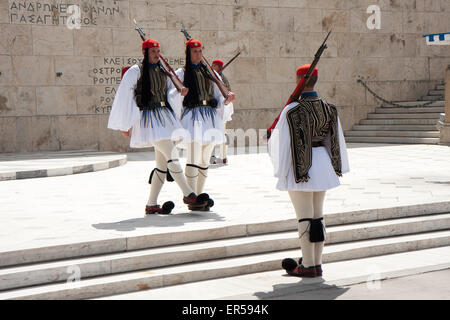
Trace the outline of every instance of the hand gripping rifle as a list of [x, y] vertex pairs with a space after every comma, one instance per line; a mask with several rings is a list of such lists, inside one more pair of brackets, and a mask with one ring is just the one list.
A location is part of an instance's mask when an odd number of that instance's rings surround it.
[[[228, 99], [229, 92], [230, 92], [222, 81], [218, 78], [216, 74], [212, 69], [210, 65], [204, 56], [202, 54], [202, 64], [205, 68], [207, 72], [210, 76], [212, 81], [214, 81], [218, 87], [222, 94], [225, 99]], [[185, 28], [183, 24], [182, 23], [182, 27], [181, 31], [185, 36], [186, 40], [191, 40], [192, 38], [189, 34]]]
[[[167, 62], [159, 53], [158, 55], [160, 59], [160, 60], [164, 67], [163, 66], [164, 71], [166, 74], [171, 80], [178, 91], [181, 91], [184, 87], [183, 83], [180, 80], [177, 76], [173, 69]], [[135, 30], [137, 30], [143, 42], [146, 40], [145, 34], [142, 29], [138, 26], [135, 19], [134, 20], [135, 26]]]
[[[285, 107], [289, 104], [293, 102], [298, 100], [301, 94], [307, 86], [310, 80], [312, 74], [322, 55], [324, 51], [327, 47], [326, 42], [328, 38], [331, 33], [331, 30], [326, 37], [324, 41], [316, 53], [314, 59], [309, 68], [305, 76], [304, 75], [305, 81], [300, 81], [297, 85], [294, 91], [289, 98], [285, 106]], [[278, 116], [267, 131], [267, 139], [269, 139], [272, 131], [275, 127], [278, 121], [282, 111]]]

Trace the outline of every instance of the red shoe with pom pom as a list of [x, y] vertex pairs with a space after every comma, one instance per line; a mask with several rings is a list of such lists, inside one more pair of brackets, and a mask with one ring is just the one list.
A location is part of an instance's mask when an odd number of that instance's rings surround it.
[[313, 267], [304, 267], [303, 265], [299, 265], [301, 266], [298, 266], [294, 269], [290, 271], [286, 272], [290, 275], [293, 276], [302, 277], [306, 277], [311, 278], [316, 277], [316, 269], [313, 265]]

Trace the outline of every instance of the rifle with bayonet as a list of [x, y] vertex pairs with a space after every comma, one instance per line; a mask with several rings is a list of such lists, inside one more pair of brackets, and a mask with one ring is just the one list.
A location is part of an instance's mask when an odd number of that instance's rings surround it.
[[[184, 88], [184, 86], [180, 79], [177, 76], [174, 70], [173, 69], [161, 55], [162, 54], [158, 54], [160, 60], [163, 65], [163, 69], [165, 73], [171, 80], [176, 88], [179, 92]], [[135, 26], [135, 30], [137, 30], [143, 42], [146, 40], [146, 36], [142, 29], [138, 26], [135, 19], [134, 20]]]
[[[305, 76], [304, 75], [305, 81], [300, 81], [297, 85], [294, 91], [289, 98], [285, 106], [285, 107], [291, 103], [298, 100], [300, 96], [304, 90], [307, 86], [311, 78], [311, 74], [312, 74], [322, 55], [324, 51], [327, 47], [326, 42], [328, 38], [331, 33], [331, 30], [326, 37], [322, 44], [316, 53], [314, 59], [309, 68]], [[272, 131], [275, 127], [278, 121], [282, 111], [278, 116], [267, 131], [267, 139], [269, 139]]]
[[[222, 94], [225, 99], [229, 99], [228, 98], [230, 92], [223, 82], [218, 78], [216, 74], [211, 67], [211, 66], [204, 56], [202, 54], [202, 60], [201, 62], [203, 66], [206, 70], [205, 70], [209, 75], [212, 81], [214, 81], [218, 87]], [[192, 38], [189, 34], [185, 28], [183, 24], [182, 23], [182, 27], [181, 31], [185, 36], [186, 40], [191, 40]]]
[[223, 70], [241, 54], [241, 51], [239, 51], [234, 57], [221, 68], [221, 72], [223, 72]]

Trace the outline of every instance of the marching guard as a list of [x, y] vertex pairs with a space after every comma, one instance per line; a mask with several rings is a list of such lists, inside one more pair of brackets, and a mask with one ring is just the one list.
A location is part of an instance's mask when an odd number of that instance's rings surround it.
[[[233, 103], [231, 102], [224, 106], [224, 114], [223, 118], [224, 122], [223, 126], [224, 128], [224, 133], [226, 138], [226, 142], [222, 144], [220, 149], [221, 154], [220, 161], [222, 164], [227, 164], [227, 151], [229, 142], [229, 138], [225, 133], [226, 127], [226, 123], [232, 120], [232, 115], [234, 111]], [[212, 62], [212, 69], [217, 72], [220, 76], [223, 82], [229, 91], [231, 91], [231, 86], [229, 81], [223, 73], [222, 70], [224, 63], [221, 59], [217, 59]], [[213, 152], [213, 154], [211, 163], [215, 164], [219, 163], [219, 160], [215, 157]]]
[[[179, 68], [176, 73], [179, 79], [183, 82], [184, 86], [189, 88], [187, 95], [181, 97], [182, 108], [181, 121], [183, 128], [187, 131], [183, 141], [187, 147], [187, 162], [185, 170], [185, 174], [187, 182], [191, 188], [198, 194], [202, 193], [208, 174], [209, 163], [213, 149], [218, 144], [222, 144], [226, 142], [224, 134], [224, 106], [232, 102], [235, 98], [235, 93], [229, 92], [226, 100], [222, 93], [213, 79], [214, 75], [221, 79], [217, 74], [212, 75], [202, 62], [203, 56], [203, 45], [199, 40], [191, 39], [186, 42], [186, 60], [184, 68]], [[203, 207], [194, 206], [190, 206], [193, 210], [208, 211], [215, 204], [210, 198], [208, 204]]]
[[158, 196], [166, 179], [177, 183], [183, 194], [183, 202], [191, 206], [205, 207], [210, 199], [207, 194], [201, 194], [197, 196], [194, 189], [188, 184], [184, 176], [183, 171], [178, 161], [179, 157], [173, 141], [174, 133], [183, 128], [179, 120], [180, 111], [178, 102], [181, 96], [185, 96], [190, 90], [185, 87], [181, 88], [179, 93], [168, 75], [168, 71], [163, 67], [160, 58], [160, 46], [158, 42], [149, 38], [142, 43], [143, 61], [130, 67], [125, 73], [115, 96], [108, 122], [108, 128], [121, 131], [125, 137], [130, 137], [130, 148], [140, 148], [155, 147], [156, 166], [149, 176], [150, 193], [145, 210], [145, 214], [170, 214], [174, 206], [173, 201], [167, 201], [161, 207], [157, 202]]
[[[322, 254], [325, 238], [325, 226], [323, 222], [323, 207], [326, 191], [340, 185], [339, 177], [349, 171], [349, 166], [347, 150], [338, 114], [336, 107], [322, 99], [314, 89], [318, 79], [318, 69], [314, 68], [312, 74], [299, 100], [288, 104], [281, 113], [271, 134], [268, 146], [271, 159], [274, 165], [275, 175], [278, 179], [276, 187], [278, 190], [287, 191], [293, 204], [298, 222], [298, 230], [302, 255], [299, 264], [291, 258], [283, 259], [282, 266], [290, 275], [302, 277], [315, 277], [322, 276]], [[311, 65], [303, 65], [297, 69], [297, 84], [301, 85], [304, 80]]]

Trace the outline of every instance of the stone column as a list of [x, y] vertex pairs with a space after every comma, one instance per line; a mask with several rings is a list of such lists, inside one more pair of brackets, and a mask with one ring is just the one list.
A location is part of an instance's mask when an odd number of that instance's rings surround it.
[[443, 117], [441, 114], [441, 118], [438, 124], [440, 131], [440, 144], [449, 145], [450, 147], [450, 65], [448, 65], [445, 74], [445, 114]]

